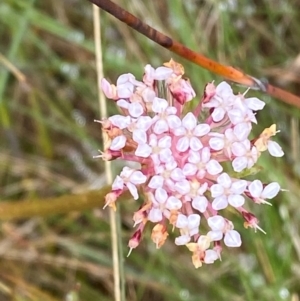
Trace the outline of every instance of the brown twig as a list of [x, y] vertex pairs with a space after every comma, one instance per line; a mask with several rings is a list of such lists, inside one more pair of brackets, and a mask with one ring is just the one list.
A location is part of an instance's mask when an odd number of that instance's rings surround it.
[[262, 81], [244, 73], [230, 66], [226, 66], [210, 59], [201, 54], [197, 53], [178, 42], [154, 29], [140, 20], [136, 17], [109, 0], [88, 0], [98, 6], [118, 19], [137, 31], [163, 47], [196, 64], [212, 72], [236, 83], [247, 86], [253, 89], [260, 90], [268, 94], [281, 100], [286, 103], [294, 106], [300, 108], [300, 97], [297, 96], [289, 92]]

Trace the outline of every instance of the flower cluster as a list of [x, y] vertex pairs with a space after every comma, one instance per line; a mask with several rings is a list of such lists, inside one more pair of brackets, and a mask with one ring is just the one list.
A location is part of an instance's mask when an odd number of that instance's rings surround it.
[[[266, 129], [257, 138], [249, 139], [253, 123], [257, 123], [255, 112], [263, 109], [265, 103], [255, 97], [245, 98], [244, 94], [235, 95], [228, 83], [222, 82], [216, 86], [212, 83], [206, 85], [202, 99], [192, 111], [188, 112], [184, 105], [195, 97], [195, 93], [189, 81], [183, 77], [184, 68], [173, 60], [155, 69], [149, 65], [145, 67], [142, 81], [137, 81], [132, 74], [121, 75], [118, 79], [116, 85], [111, 85], [106, 79], [102, 79], [102, 89], [106, 97], [115, 101], [121, 113], [100, 121], [106, 138], [103, 152], [98, 156], [105, 160], [121, 159], [138, 163], [138, 169], [125, 167], [112, 183], [112, 191], [106, 195], [106, 205], [115, 208], [115, 202], [122, 193], [128, 190], [136, 201], [141, 196], [142, 203], [133, 216], [134, 224], [137, 228], [129, 242], [130, 251], [139, 245], [146, 224], [150, 222], [154, 224], [151, 237], [158, 249], [163, 245], [168, 235], [168, 228], [176, 229], [178, 234], [175, 240], [175, 245], [185, 245], [193, 253], [192, 258], [194, 266], [198, 268], [204, 263], [209, 264], [221, 258], [222, 242], [229, 247], [238, 247], [242, 244], [240, 234], [235, 230], [232, 222], [221, 215], [222, 210], [230, 206], [240, 213], [245, 222], [245, 226], [260, 230], [257, 218], [244, 207], [246, 201], [262, 204], [275, 197], [281, 189], [277, 182], [265, 184], [258, 180], [250, 181], [240, 178], [254, 166], [263, 151], [268, 151], [272, 156], [279, 157], [283, 156], [282, 148], [270, 138], [277, 133], [275, 124]], [[200, 230], [200, 224], [206, 224], [203, 228], [209, 231]]]

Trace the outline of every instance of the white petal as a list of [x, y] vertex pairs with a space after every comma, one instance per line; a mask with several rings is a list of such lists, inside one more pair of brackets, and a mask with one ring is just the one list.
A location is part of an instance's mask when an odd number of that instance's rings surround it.
[[193, 133], [195, 136], [199, 136], [201, 137], [209, 133], [210, 131], [210, 126], [207, 124], [198, 124], [195, 128], [193, 132]]
[[186, 228], [188, 225], [188, 220], [187, 216], [183, 215], [184, 214], [179, 214], [176, 221], [176, 227], [181, 229], [182, 228]]
[[153, 101], [152, 108], [153, 111], [157, 113], [160, 113], [164, 111], [168, 106], [168, 102], [164, 99], [156, 97], [155, 97]]
[[232, 145], [231, 149], [233, 154], [236, 156], [240, 157], [245, 155], [247, 151], [246, 147], [245, 146], [242, 142], [234, 142]]
[[130, 178], [130, 182], [132, 182], [132, 183], [137, 185], [140, 184], [145, 183], [147, 179], [147, 175], [146, 177], [141, 171], [135, 171], [131, 174]]
[[254, 180], [248, 187], [250, 193], [252, 197], [257, 198], [259, 198], [261, 195], [263, 190], [263, 186], [261, 181], [259, 180]]
[[177, 237], [175, 240], [175, 244], [178, 245], [186, 245], [190, 240], [190, 236], [188, 235], [184, 235]]
[[228, 112], [228, 116], [231, 122], [235, 125], [241, 122], [243, 122], [244, 118], [244, 115], [241, 110], [237, 109], [233, 109], [229, 111]]
[[181, 127], [175, 129], [173, 132], [174, 135], [177, 136], [181, 136], [186, 134], [186, 130], [183, 126], [179, 126]]
[[219, 258], [218, 253], [214, 250], [209, 250], [211, 249], [207, 250], [206, 249], [205, 254], [204, 263], [209, 264], [211, 264]]
[[228, 188], [232, 185], [232, 181], [230, 177], [227, 173], [222, 173], [219, 177], [218, 175], [217, 181], [219, 184], [226, 188]]
[[224, 195], [221, 196], [216, 198], [215, 198], [213, 202], [212, 203], [212, 207], [213, 209], [219, 211], [217, 210], [225, 209], [228, 205], [227, 197]]
[[169, 149], [165, 149], [161, 150], [159, 154], [159, 158], [161, 161], [162, 162], [166, 163], [173, 160], [174, 159], [172, 155], [172, 151]]
[[240, 247], [242, 243], [240, 234], [236, 231], [234, 230], [230, 230], [232, 231], [228, 231], [225, 235], [224, 240], [225, 245], [229, 247]]
[[157, 145], [158, 142], [157, 135], [153, 134], [150, 134], [149, 139], [149, 145], [152, 147], [158, 146]]
[[142, 93], [142, 96], [143, 98], [146, 103], [153, 102], [153, 101], [156, 96], [155, 90], [154, 92], [152, 89], [148, 87], [144, 89]]
[[207, 172], [211, 175], [216, 175], [222, 172], [223, 170], [223, 168], [218, 161], [214, 160], [210, 160], [206, 165]]
[[281, 157], [284, 155], [284, 151], [283, 153], [282, 149], [278, 143], [274, 141], [268, 141], [268, 150], [271, 155], [275, 157]]
[[218, 108], [215, 108], [211, 116], [212, 116], [212, 117], [215, 122], [219, 122], [220, 121], [224, 118], [225, 114], [225, 110], [221, 107], [216, 107]]
[[182, 170], [184, 175], [187, 176], [195, 175], [197, 171], [197, 169], [196, 165], [190, 163], [186, 163], [183, 168]]
[[148, 185], [150, 188], [155, 189], [156, 189], [163, 186], [164, 180], [164, 178], [162, 176], [158, 175], [154, 175], [151, 179]]
[[224, 148], [224, 138], [214, 137], [212, 137], [209, 141], [209, 143], [210, 147], [214, 150], [220, 150]]
[[188, 193], [189, 191], [190, 193], [190, 185], [188, 180], [182, 180], [184, 181], [176, 182], [175, 186], [175, 190], [181, 194], [184, 195]]
[[124, 99], [119, 99], [116, 103], [119, 107], [123, 108], [128, 109], [128, 108], [130, 104], [129, 102]]
[[[176, 108], [172, 106], [168, 106], [165, 111], [166, 115], [176, 115], [177, 111], [177, 110]], [[181, 120], [179, 117], [180, 121], [181, 123]]]
[[129, 83], [124, 84], [118, 85], [117, 86], [117, 93], [119, 98], [129, 98], [133, 93], [133, 85]]
[[211, 196], [214, 198], [220, 196], [224, 193], [224, 187], [222, 185], [218, 184], [213, 184], [210, 189], [211, 193]]
[[151, 117], [149, 116], [141, 116], [137, 119], [136, 124], [136, 128], [137, 128], [141, 130], [147, 131], [150, 127], [151, 126], [153, 121]]
[[197, 120], [193, 113], [189, 112], [190, 113], [187, 113], [185, 117], [182, 120], [182, 124], [185, 128], [189, 130], [193, 130], [196, 126], [197, 122]]
[[170, 128], [171, 129], [175, 129], [181, 126], [181, 121], [179, 117], [175, 115], [169, 115], [167, 118], [167, 122]]
[[161, 188], [157, 188], [159, 189], [156, 189], [155, 194], [155, 199], [156, 199], [158, 203], [162, 204], [165, 203], [168, 197], [168, 195], [165, 189]]
[[264, 108], [265, 104], [264, 102], [255, 97], [253, 97], [245, 99], [245, 102], [248, 107], [249, 108], [254, 111], [262, 110]]
[[280, 187], [278, 183], [277, 182], [273, 182], [269, 184], [264, 188], [262, 193], [261, 196], [264, 199], [271, 199], [275, 197], [279, 192], [280, 191]]
[[189, 235], [191, 236], [195, 235], [199, 233], [199, 227], [194, 227], [196, 228], [190, 228], [189, 231]]
[[200, 223], [200, 219], [201, 219], [199, 214], [192, 214], [188, 216], [188, 225], [189, 229], [193, 229], [194, 228], [199, 227]]
[[228, 198], [228, 203], [232, 206], [236, 208], [240, 207], [244, 205], [245, 201], [244, 197], [242, 195], [238, 195], [232, 194], [234, 195], [229, 195]]
[[126, 185], [131, 194], [136, 201], [138, 199], [138, 195], [136, 186], [129, 182], [126, 184]]
[[233, 93], [231, 86], [226, 82], [224, 81], [220, 83], [219, 83], [216, 88], [216, 92], [218, 95], [223, 94], [229, 94], [229, 95]]
[[208, 187], [208, 183], [206, 182], [204, 182], [200, 187], [197, 192], [198, 195], [202, 195], [207, 191]]
[[131, 116], [136, 118], [141, 116], [144, 112], [144, 110], [141, 104], [137, 102], [133, 102], [135, 103], [131, 103], [128, 108], [128, 111]]
[[126, 142], [126, 137], [123, 135], [115, 137], [111, 142], [111, 144], [109, 148], [109, 149], [114, 150], [118, 150], [122, 149], [125, 146]]
[[116, 190], [123, 189], [124, 185], [124, 183], [123, 179], [119, 176], [117, 176], [112, 184], [112, 190]]
[[172, 144], [172, 140], [170, 136], [166, 136], [162, 137], [160, 140], [159, 138], [158, 145], [161, 148], [170, 148]]
[[171, 172], [170, 177], [173, 179], [171, 180], [177, 181], [181, 181], [185, 179], [185, 177], [183, 172], [180, 168], [176, 168]]
[[207, 220], [209, 227], [214, 231], [223, 231], [223, 230], [225, 226], [225, 220], [222, 216], [218, 215], [214, 215], [216, 216], [209, 217]]
[[134, 75], [130, 73], [125, 73], [127, 74], [123, 74], [119, 76], [116, 83], [117, 83], [117, 85], [125, 84], [129, 82], [131, 79], [135, 79]]
[[244, 169], [247, 168], [248, 164], [248, 161], [246, 157], [239, 157], [235, 158], [232, 162], [232, 166], [235, 172], [240, 172]]
[[125, 166], [122, 170], [120, 174], [121, 177], [124, 178], [129, 178], [131, 175], [135, 170], [127, 166]]
[[163, 217], [162, 215], [162, 211], [158, 208], [151, 208], [149, 212], [148, 217], [149, 221], [153, 222], [154, 223], [160, 222], [161, 221]]
[[247, 186], [247, 181], [243, 180], [238, 180], [232, 183], [230, 191], [235, 194], [242, 194], [245, 190]]
[[203, 145], [200, 140], [196, 137], [191, 137], [190, 140], [190, 146], [191, 150], [195, 151], [199, 151], [203, 146]]
[[179, 210], [182, 206], [182, 202], [177, 198], [173, 196], [170, 196], [167, 201], [166, 204], [166, 208], [170, 210]]
[[201, 160], [201, 158], [199, 152], [196, 152], [191, 150], [189, 153], [188, 160], [188, 162], [196, 164], [200, 162]]
[[145, 131], [143, 130], [137, 129], [133, 131], [133, 137], [132, 135], [133, 140], [139, 144], [145, 144], [147, 141], [147, 135]]
[[169, 129], [167, 122], [163, 119], [159, 119], [154, 125], [153, 129], [154, 133], [159, 135], [163, 133], [168, 131]]
[[250, 122], [244, 122], [236, 125], [235, 126], [233, 130], [234, 135], [241, 141], [247, 139], [251, 131], [252, 127]]
[[222, 231], [210, 231], [207, 233], [207, 237], [208, 235], [212, 241], [219, 241], [223, 238], [223, 234]]
[[149, 157], [152, 152], [152, 148], [149, 145], [145, 144], [140, 144], [135, 151], [135, 155], [141, 157], [145, 158]]
[[188, 138], [186, 137], [181, 137], [178, 141], [176, 145], [176, 149], [180, 152], [184, 152], [189, 148], [190, 144], [190, 142]]
[[192, 203], [192, 207], [197, 210], [201, 212], [202, 213], [204, 213], [206, 211], [208, 203], [207, 198], [204, 196], [197, 196], [193, 199]]
[[111, 122], [112, 124], [121, 129], [125, 129], [129, 124], [130, 126], [131, 120], [130, 116], [126, 116], [126, 117], [122, 115], [115, 115], [108, 118]]
[[201, 152], [201, 158], [202, 159], [198, 160], [205, 164], [206, 163], [209, 161], [211, 156], [211, 152], [209, 147], [204, 147]]
[[101, 89], [104, 93], [107, 98], [111, 99], [115, 97], [116, 96], [113, 89], [111, 84], [104, 78], [101, 81]]
[[167, 67], [162, 66], [160, 67], [159, 67], [155, 70], [154, 75], [154, 79], [159, 80], [165, 80], [171, 76], [173, 72], [173, 70], [172, 69]]

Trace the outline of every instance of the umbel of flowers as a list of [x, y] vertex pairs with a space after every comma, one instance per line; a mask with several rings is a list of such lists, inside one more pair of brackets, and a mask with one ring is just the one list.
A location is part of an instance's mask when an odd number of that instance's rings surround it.
[[106, 195], [106, 205], [115, 208], [115, 203], [120, 195], [128, 190], [135, 200], [141, 199], [139, 207], [133, 216], [135, 231], [129, 242], [130, 250], [137, 247], [141, 240], [146, 223], [152, 225], [152, 239], [159, 249], [167, 238], [169, 231], [176, 231], [175, 245], [185, 245], [192, 253], [193, 264], [197, 269], [204, 263], [209, 264], [220, 258], [223, 244], [229, 247], [238, 247], [242, 244], [239, 232], [235, 230], [232, 222], [222, 216], [222, 211], [231, 205], [244, 219], [244, 226], [260, 230], [257, 218], [244, 207], [246, 201], [258, 204], [270, 204], [267, 200], [274, 198], [281, 189], [277, 182], [266, 184], [257, 179], [253, 181], [242, 179], [243, 173], [254, 166], [263, 151], [267, 150], [272, 156], [279, 157], [284, 156], [281, 147], [270, 139], [277, 133], [276, 126], [272, 125], [255, 138], [249, 139], [253, 123], [257, 123], [255, 112], [263, 109], [265, 103], [254, 97], [246, 98], [244, 94], [234, 94], [229, 84], [222, 82], [216, 86], [212, 83], [206, 85], [203, 96], [193, 111], [188, 111], [184, 105], [195, 97], [195, 93], [189, 81], [183, 77], [184, 71], [182, 66], [172, 60], [156, 69], [149, 65], [145, 66], [142, 82], [137, 80], [132, 74], [123, 74], [118, 79], [116, 85], [112, 85], [106, 79], [101, 80], [102, 89], [107, 98], [112, 99], [119, 108], [120, 113], [100, 121], [106, 138], [103, 152], [98, 156], [105, 160], [119, 159], [138, 163], [136, 169], [125, 167], [113, 182], [111, 192]]

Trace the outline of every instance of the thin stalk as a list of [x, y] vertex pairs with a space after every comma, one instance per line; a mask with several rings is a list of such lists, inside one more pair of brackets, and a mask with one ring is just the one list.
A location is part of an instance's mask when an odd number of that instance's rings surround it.
[[[120, 274], [121, 268], [122, 260], [120, 260], [119, 245], [118, 237], [121, 237], [118, 228], [118, 216], [114, 210], [110, 207], [110, 222], [111, 230], [112, 252], [113, 261], [114, 283], [114, 293], [115, 301], [119, 301], [124, 300], [125, 292], [121, 290], [121, 282], [124, 277]], [[101, 32], [100, 11], [97, 6], [93, 5], [94, 34], [95, 46], [96, 62], [98, 85], [98, 95], [100, 114], [101, 119], [107, 118], [107, 108], [105, 98], [102, 92], [100, 85], [101, 80], [103, 77], [102, 49], [101, 44]], [[112, 174], [111, 162], [105, 160], [105, 170], [106, 180], [107, 184], [111, 184], [113, 175]], [[103, 141], [105, 141], [105, 137], [103, 137]]]
[[156, 30], [116, 4], [109, 0], [88, 0], [112, 15], [119, 20], [145, 36], [161, 46], [194, 63], [216, 74], [236, 83], [250, 87], [252, 89], [259, 90], [281, 100], [282, 101], [290, 105], [300, 108], [300, 97], [282, 89], [274, 86], [264, 80], [260, 80], [230, 66], [226, 66], [206, 57], [205, 56], [190, 49], [189, 48]]

